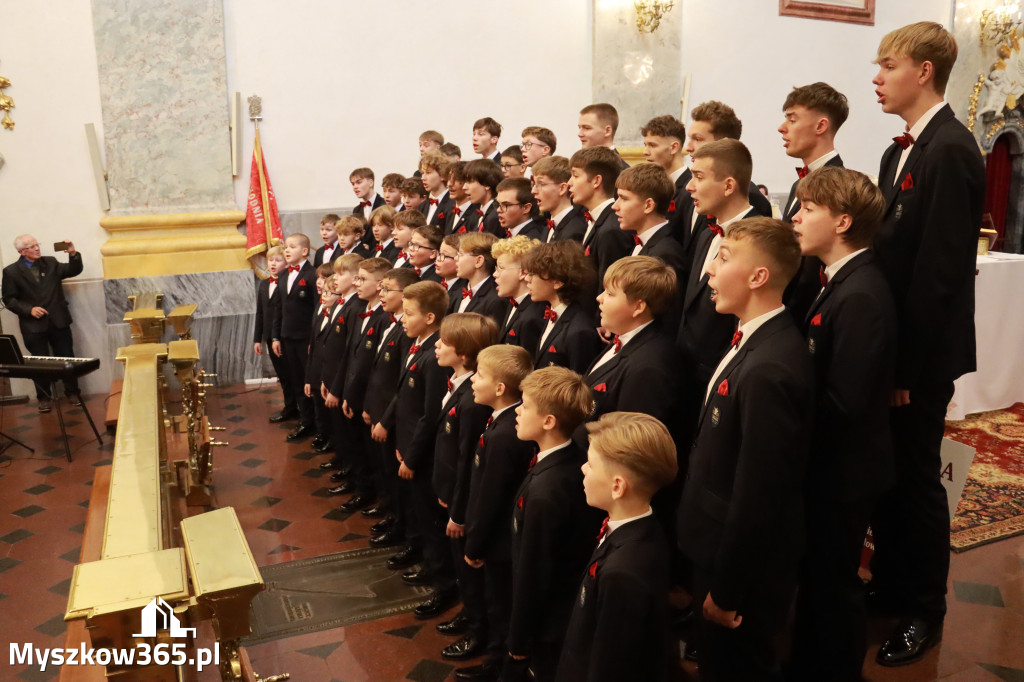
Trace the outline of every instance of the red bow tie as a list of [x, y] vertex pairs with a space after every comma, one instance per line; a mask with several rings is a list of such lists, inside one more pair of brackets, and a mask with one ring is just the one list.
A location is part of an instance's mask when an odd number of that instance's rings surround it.
[[448, 393], [452, 393], [454, 390], [454, 386], [452, 381], [449, 377], [446, 381], [447, 381], [447, 389]]
[[914, 137], [908, 132], [902, 133], [902, 135], [892, 138], [895, 143], [901, 147], [901, 149], [905, 150], [911, 146], [915, 141]]
[[809, 173], [809, 169], [806, 165], [801, 168], [796, 168], [797, 176], [801, 179], [805, 177]]
[[[330, 313], [330, 309], [325, 307], [323, 311], [324, 318], [325, 317], [329, 317]], [[323, 302], [322, 305], [324, 305]]]
[[447, 288], [448, 284], [446, 278], [442, 278], [440, 284], [441, 282], [441, 285]]
[[414, 269], [418, 277], [419, 276], [421, 275], [421, 268], [418, 267], [414, 268]]
[[543, 318], [552, 322], [557, 322], [558, 314], [549, 306], [544, 310]]
[[724, 236], [724, 232], [721, 226], [719, 226], [716, 219], [712, 216], [708, 216], [707, 219], [708, 228], [716, 235], [720, 237]]
[[278, 280], [278, 278], [276, 277], [272, 277], [268, 278], [270, 283], [273, 284], [277, 284]]
[[643, 244], [642, 240], [641, 239], [638, 235], [634, 234], [633, 236], [634, 244], [638, 246], [642, 246]]
[[376, 247], [376, 253], [381, 253], [383, 249], [383, 245], [382, 244], [378, 244]]
[[430, 198], [429, 200], [429, 204], [432, 205], [437, 205], [439, 200], [434, 198]]
[[407, 259], [407, 256], [404, 250], [400, 250], [397, 259], [399, 260], [403, 259]]
[[373, 312], [368, 310], [362, 313], [359, 313], [359, 318], [361, 319], [365, 319], [371, 316]]
[[516, 308], [519, 304], [515, 297], [510, 297], [508, 300], [510, 304], [513, 308]]
[[367, 201], [361, 201], [360, 204], [361, 207], [369, 207], [371, 206], [371, 202]]
[[468, 288], [464, 287], [463, 286], [462, 293], [462, 298], [464, 299], [469, 298], [471, 299], [473, 294], [472, 290]]
[[536, 465], [538, 460], [538, 456], [534, 455], [531, 460], [528, 467], [528, 470], [532, 471], [532, 470]]
[[610, 518], [606, 517], [602, 522], [599, 533], [596, 539], [600, 542], [608, 533], [608, 526]]
[[416, 344], [413, 345], [409, 347], [409, 355], [414, 355], [419, 352], [420, 348], [420, 345]]
[[555, 229], [556, 225], [554, 221], [550, 219], [548, 219], [546, 223], [548, 229], [551, 230]]
[[594, 222], [594, 220], [591, 214], [588, 210], [584, 210], [583, 213], [583, 218], [588, 222]]
[[485, 429], [489, 427], [493, 421], [494, 418], [493, 415], [488, 417], [485, 427]]
[[744, 333], [738, 329], [734, 333], [731, 340], [731, 347], [738, 347]]
[[391, 323], [393, 324], [397, 322], [397, 319], [394, 314], [389, 314], [389, 318]]
[[484, 216], [484, 211], [478, 208], [476, 211], [477, 215], [481, 217]]
[[510, 238], [513, 236], [511, 230], [507, 229], [505, 229], [505, 232], [506, 238]]
[[616, 354], [621, 350], [622, 346], [622, 342], [619, 335], [615, 335], [613, 343], [614, 347], [613, 354]]
[[819, 277], [821, 285], [824, 289], [828, 282], [828, 276], [823, 266], [819, 268]]
[[453, 210], [453, 214], [457, 216], [460, 215], [461, 215], [461, 209], [458, 207], [454, 207]]
[[289, 266], [288, 269], [289, 272], [297, 272], [300, 270], [300, 266], [295, 265], [297, 266]]

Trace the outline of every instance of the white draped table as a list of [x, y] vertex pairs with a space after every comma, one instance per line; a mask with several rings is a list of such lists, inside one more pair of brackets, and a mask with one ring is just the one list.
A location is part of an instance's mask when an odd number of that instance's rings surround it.
[[972, 413], [1007, 408], [1018, 402], [1024, 402], [1024, 255], [991, 252], [988, 256], [977, 256], [976, 298], [977, 370], [955, 381], [955, 393], [947, 412], [947, 419], [959, 420]]

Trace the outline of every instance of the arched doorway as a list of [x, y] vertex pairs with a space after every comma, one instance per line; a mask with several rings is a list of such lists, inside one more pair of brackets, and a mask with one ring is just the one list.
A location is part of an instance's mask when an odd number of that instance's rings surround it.
[[1024, 252], [1024, 166], [1024, 131], [1015, 120], [1008, 123], [990, 145], [986, 157], [986, 191], [984, 212], [991, 215], [998, 236], [994, 250], [1016, 253]]

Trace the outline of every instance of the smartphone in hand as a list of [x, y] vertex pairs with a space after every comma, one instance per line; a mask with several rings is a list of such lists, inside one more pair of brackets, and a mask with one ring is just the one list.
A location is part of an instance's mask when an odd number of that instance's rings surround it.
[[66, 252], [68, 249], [68, 243], [65, 241], [54, 242], [54, 252]]

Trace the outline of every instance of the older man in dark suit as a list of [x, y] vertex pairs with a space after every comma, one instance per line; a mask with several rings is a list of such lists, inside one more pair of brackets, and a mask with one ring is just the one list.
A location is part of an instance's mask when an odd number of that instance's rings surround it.
[[[70, 327], [72, 320], [68, 304], [62, 289], [62, 280], [80, 274], [83, 268], [81, 256], [70, 241], [65, 242], [69, 260], [66, 264], [51, 256], [41, 256], [40, 245], [35, 237], [25, 234], [15, 238], [15, 247], [20, 255], [19, 260], [4, 268], [0, 296], [4, 305], [18, 316], [25, 347], [35, 356], [74, 357], [73, 339]], [[43, 382], [35, 381], [39, 412], [49, 412], [51, 397], [48, 385]], [[81, 405], [79, 386], [76, 379], [69, 378], [65, 380], [65, 391], [73, 405]]]

